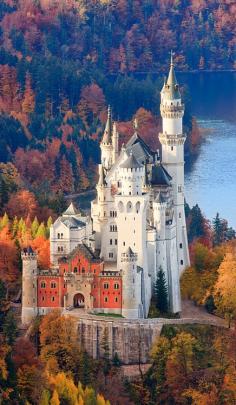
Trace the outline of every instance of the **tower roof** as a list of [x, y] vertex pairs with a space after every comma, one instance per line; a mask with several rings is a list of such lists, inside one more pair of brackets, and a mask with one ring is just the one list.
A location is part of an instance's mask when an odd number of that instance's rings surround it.
[[143, 167], [143, 165], [138, 162], [138, 161], [133, 154], [131, 150], [130, 156], [129, 154], [128, 158], [124, 161], [124, 163], [119, 166], [122, 168], [129, 169], [136, 168], [134, 169]]
[[103, 136], [102, 141], [102, 143], [108, 144], [112, 144], [112, 123], [111, 108], [112, 107], [108, 106], [108, 113], [107, 120]]
[[171, 177], [166, 170], [162, 165], [162, 164], [159, 163], [153, 166], [152, 165], [150, 180], [151, 185], [156, 186], [170, 186], [171, 182]]
[[72, 201], [69, 206], [66, 210], [62, 215], [65, 216], [69, 216], [78, 215], [79, 213], [75, 206], [74, 205]]
[[173, 53], [171, 50], [171, 60], [169, 73], [167, 81], [165, 82], [162, 90], [168, 97], [170, 100], [180, 99], [181, 97], [179, 90], [179, 86], [176, 78], [174, 66], [173, 57]]

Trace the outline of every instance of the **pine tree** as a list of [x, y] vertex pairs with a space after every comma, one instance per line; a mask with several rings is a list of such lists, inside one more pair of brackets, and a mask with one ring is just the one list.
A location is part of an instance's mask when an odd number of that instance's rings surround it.
[[42, 222], [39, 226], [36, 234], [36, 238], [38, 237], [42, 237], [46, 238], [46, 228], [44, 222]]
[[18, 219], [16, 215], [13, 220], [12, 227], [12, 232], [13, 238], [15, 238], [17, 234], [18, 230]]
[[50, 401], [50, 405], [60, 405], [60, 402], [58, 394], [56, 390], [54, 390], [52, 397]]
[[31, 228], [31, 233], [33, 238], [35, 238], [39, 227], [39, 223], [37, 217], [35, 217], [32, 223]]
[[27, 72], [26, 76], [25, 87], [24, 98], [22, 104], [22, 109], [23, 113], [27, 113], [25, 114], [31, 113], [34, 111], [35, 107], [35, 96], [31, 86], [31, 78], [29, 72]]
[[106, 383], [106, 377], [107, 377], [109, 373], [111, 368], [110, 355], [108, 337], [108, 330], [109, 329], [105, 328], [101, 345], [103, 350], [103, 371], [105, 379], [105, 385]]
[[5, 213], [0, 222], [0, 229], [2, 229], [7, 226], [8, 226], [9, 222], [9, 218], [6, 212]]
[[219, 215], [219, 213], [217, 213], [215, 218], [214, 218], [212, 222], [213, 224], [213, 242], [214, 246], [220, 245], [224, 240], [224, 237], [225, 225]]
[[8, 312], [5, 319], [3, 327], [3, 333], [5, 337], [6, 341], [6, 343], [10, 345], [11, 347], [14, 343], [17, 335], [17, 325], [15, 317], [12, 311], [8, 311]]
[[155, 295], [156, 305], [157, 309], [164, 313], [168, 312], [168, 293], [165, 275], [161, 267], [160, 266], [157, 276], [157, 278], [155, 286]]
[[50, 216], [47, 221], [46, 232], [46, 237], [49, 238], [50, 234], [50, 228], [53, 222], [52, 217]]

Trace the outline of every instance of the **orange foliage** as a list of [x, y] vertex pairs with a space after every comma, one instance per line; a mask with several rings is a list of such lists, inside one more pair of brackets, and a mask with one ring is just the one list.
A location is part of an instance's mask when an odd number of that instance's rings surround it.
[[50, 264], [50, 244], [49, 240], [40, 236], [36, 238], [31, 242], [31, 244], [32, 248], [37, 252], [38, 256], [38, 261], [39, 267], [46, 269], [49, 268]]
[[39, 209], [38, 203], [37, 202], [33, 193], [32, 193], [27, 190], [21, 190], [13, 194], [12, 194], [6, 206], [6, 210], [9, 214], [9, 216], [13, 218], [15, 216], [19, 217], [26, 218], [29, 216], [31, 220], [36, 216]]
[[4, 227], [0, 232], [0, 279], [4, 281], [7, 285], [17, 280], [18, 274], [18, 267], [17, 248], [14, 241], [11, 239], [11, 235], [8, 227]]

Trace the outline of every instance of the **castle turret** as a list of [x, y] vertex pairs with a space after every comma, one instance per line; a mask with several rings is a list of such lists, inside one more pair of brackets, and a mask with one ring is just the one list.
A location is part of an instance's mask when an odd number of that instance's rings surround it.
[[119, 132], [118, 134], [116, 123], [114, 123], [113, 126], [112, 138], [113, 152], [113, 164], [115, 164], [117, 160], [119, 153]]
[[111, 168], [113, 161], [114, 156], [113, 155], [113, 149], [112, 128], [112, 122], [111, 109], [109, 105], [108, 110], [108, 115], [106, 124], [102, 140], [100, 145], [101, 151], [101, 162], [103, 167], [107, 170]]
[[161, 104], [160, 108], [162, 117], [163, 128], [162, 133], [159, 134], [159, 139], [162, 145], [162, 162], [165, 167], [172, 178], [174, 204], [175, 208], [175, 215], [177, 230], [177, 242], [178, 264], [180, 272], [181, 272], [190, 264], [189, 257], [184, 205], [184, 144], [187, 136], [183, 133], [183, 127], [182, 123], [184, 112], [184, 105], [182, 102], [178, 84], [174, 70], [173, 55], [171, 53], [171, 62], [169, 74], [167, 81], [164, 84], [161, 94]]
[[22, 270], [22, 317], [21, 315], [22, 324], [27, 324], [31, 322], [34, 317], [38, 315], [37, 298], [37, 278], [38, 274], [37, 265], [37, 254], [33, 251], [31, 247], [23, 249], [21, 256], [23, 265]]
[[121, 255], [122, 275], [122, 315], [127, 318], [137, 318], [142, 317], [143, 310], [141, 300], [141, 272], [138, 272], [137, 265], [137, 254], [133, 252], [130, 247]]

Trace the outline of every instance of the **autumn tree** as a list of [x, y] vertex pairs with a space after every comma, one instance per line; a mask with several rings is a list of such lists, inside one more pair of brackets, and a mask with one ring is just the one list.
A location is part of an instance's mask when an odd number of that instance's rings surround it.
[[25, 82], [25, 88], [24, 95], [22, 103], [22, 112], [28, 114], [33, 112], [35, 108], [35, 97], [34, 93], [32, 89], [31, 81], [31, 77], [29, 73], [30, 72], [27, 72]]
[[60, 370], [64, 371], [68, 371], [75, 372], [78, 366], [79, 347], [77, 343], [77, 339], [75, 326], [74, 321], [70, 318], [65, 317], [61, 315], [59, 311], [54, 311], [49, 314], [43, 318], [40, 327], [40, 338], [41, 352], [40, 356], [43, 362], [46, 363], [53, 358], [55, 359]]
[[234, 250], [233, 252], [231, 247], [227, 253], [224, 259], [219, 268], [218, 273], [219, 274], [218, 279], [215, 285], [214, 296], [215, 300], [215, 304], [219, 313], [223, 315], [228, 319], [229, 323], [229, 328], [230, 326], [231, 320], [236, 318], [236, 260]]
[[33, 219], [36, 215], [39, 208], [35, 197], [34, 194], [27, 190], [21, 190], [13, 194], [12, 194], [6, 207], [6, 211], [10, 214], [8, 215], [13, 218], [14, 216], [21, 217], [26, 219], [28, 215], [33, 221]]

